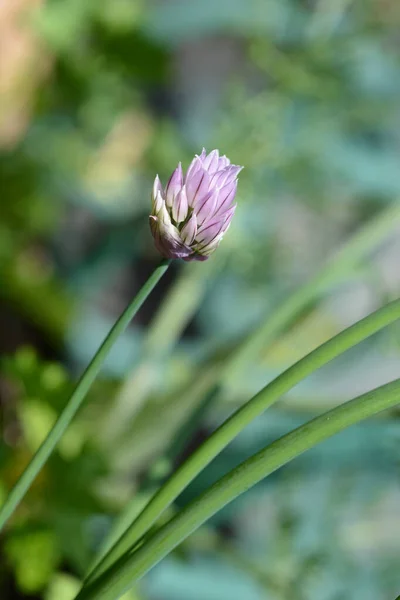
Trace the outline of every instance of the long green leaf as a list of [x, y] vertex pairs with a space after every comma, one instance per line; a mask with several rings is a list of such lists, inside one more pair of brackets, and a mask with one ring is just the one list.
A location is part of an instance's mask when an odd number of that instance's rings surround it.
[[303, 379], [347, 350], [396, 320], [400, 318], [400, 299], [376, 311], [326, 342], [297, 362], [265, 387], [218, 428], [180, 467], [167, 481], [153, 497], [137, 518], [89, 576], [86, 582], [91, 582], [128, 550], [146, 533], [156, 520], [197, 475], [254, 419]]
[[136, 551], [127, 553], [91, 585], [83, 588], [75, 600], [117, 600], [127, 589], [195, 530], [227, 504], [270, 474], [307, 450], [353, 424], [394, 406], [400, 402], [400, 378], [354, 399], [314, 419], [282, 437], [248, 459], [223, 477], [187, 506], [149, 538]]

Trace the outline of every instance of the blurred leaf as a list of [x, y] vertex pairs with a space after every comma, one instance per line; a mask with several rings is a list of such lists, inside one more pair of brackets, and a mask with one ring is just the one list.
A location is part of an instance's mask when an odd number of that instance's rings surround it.
[[43, 589], [52, 575], [59, 561], [59, 550], [54, 533], [48, 530], [29, 532], [19, 534], [15, 534], [6, 541], [5, 548], [6, 555], [13, 567], [19, 587], [26, 593], [31, 593], [38, 592]]
[[77, 594], [81, 586], [81, 582], [73, 576], [62, 573], [57, 573], [53, 577], [45, 594], [44, 600], [73, 600]]
[[43, 441], [53, 425], [56, 419], [56, 413], [51, 407], [39, 399], [29, 398], [24, 402], [19, 411], [24, 437], [30, 450], [34, 453]]

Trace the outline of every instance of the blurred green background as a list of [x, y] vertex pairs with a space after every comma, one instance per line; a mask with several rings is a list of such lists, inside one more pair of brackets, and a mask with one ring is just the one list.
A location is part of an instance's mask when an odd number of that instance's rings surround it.
[[[237, 214], [218, 253], [204, 264], [175, 264], [117, 345], [83, 408], [0, 538], [0, 596], [2, 600], [72, 600], [90, 560], [122, 507], [134, 496], [138, 509], [162, 478], [223, 419], [280, 371], [330, 336], [400, 293], [400, 4], [393, 0], [5, 0], [0, 3], [0, 405], [1, 415], [0, 502], [23, 469], [65, 403], [75, 380], [124, 306], [159, 261], [148, 230], [149, 195], [156, 172], [164, 182], [180, 159], [186, 167], [195, 152], [216, 147], [245, 169], [240, 177]], [[392, 600], [400, 592], [400, 413], [395, 411], [343, 433], [284, 468], [224, 510], [145, 577], [125, 600]], [[400, 326], [381, 333], [302, 384], [243, 432], [178, 500], [178, 506], [269, 441], [321, 411], [398, 376], [400, 369]], [[352, 235], [368, 226], [359, 260], [346, 259], [339, 277], [319, 293], [312, 286], [278, 336], [225, 367], [227, 360], [251, 331], [255, 331], [311, 279]], [[208, 393], [219, 382], [218, 395]]]

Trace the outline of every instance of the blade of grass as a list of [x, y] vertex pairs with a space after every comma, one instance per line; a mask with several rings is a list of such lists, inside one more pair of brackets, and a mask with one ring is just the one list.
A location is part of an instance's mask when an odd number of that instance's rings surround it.
[[309, 375], [338, 356], [383, 328], [400, 318], [400, 299], [372, 313], [327, 341], [290, 367], [265, 387], [221, 425], [176, 471], [157, 492], [124, 534], [87, 578], [90, 583], [139, 540], [149, 529], [158, 518], [197, 475], [254, 419], [263, 412], [284, 394]]
[[393, 407], [400, 402], [400, 379], [398, 379], [349, 401], [338, 407], [317, 417], [282, 437], [246, 460], [215, 483], [151, 536], [135, 551], [126, 553], [107, 571], [90, 585], [82, 589], [75, 600], [116, 600], [136, 581], [154, 566], [188, 536], [223, 507], [273, 472], [314, 446], [350, 426], [389, 408]]
[[18, 480], [8, 496], [0, 511], [0, 531], [13, 513], [52, 452], [80, 407], [111, 349], [119, 337], [125, 330], [132, 319], [168, 268], [171, 260], [163, 260], [157, 267], [132, 301], [116, 322], [79, 380], [71, 397], [46, 438]]

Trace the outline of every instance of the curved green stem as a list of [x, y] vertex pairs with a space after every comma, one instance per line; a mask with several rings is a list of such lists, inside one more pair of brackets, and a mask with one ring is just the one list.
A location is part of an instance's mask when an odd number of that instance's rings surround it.
[[80, 407], [111, 349], [118, 338], [125, 330], [132, 319], [168, 268], [171, 260], [163, 260], [116, 322], [79, 380], [71, 397], [48, 435], [29, 463], [27, 467], [18, 480], [8, 496], [0, 511], [0, 531], [14, 511], [30, 487], [35, 478], [49, 457]]
[[188, 264], [183, 267], [180, 274], [168, 292], [146, 331], [142, 346], [140, 361], [122, 384], [119, 390], [111, 411], [105, 417], [105, 425], [100, 433], [101, 440], [114, 454], [116, 448], [120, 449], [122, 439], [131, 438], [132, 423], [145, 402], [155, 380], [151, 373], [158, 369], [158, 365], [167, 355], [180, 336], [185, 326], [196, 311], [201, 298], [205, 292], [207, 280], [216, 275], [221, 268], [221, 261], [217, 256], [207, 263]]
[[254, 419], [303, 379], [336, 357], [396, 320], [400, 318], [400, 299], [378, 310], [332, 338], [297, 362], [265, 387], [221, 425], [202, 445], [198, 450], [191, 455], [157, 492], [125, 533], [90, 574], [85, 582], [90, 583], [127, 551], [145, 534], [157, 519], [196, 476]]
[[75, 600], [115, 600], [128, 590], [132, 583], [141, 577], [197, 528], [227, 504], [270, 474], [307, 450], [353, 424], [394, 406], [400, 402], [400, 378], [354, 399], [312, 420], [280, 438], [242, 463], [215, 483], [151, 536], [137, 551], [127, 553], [105, 573], [78, 594]]

